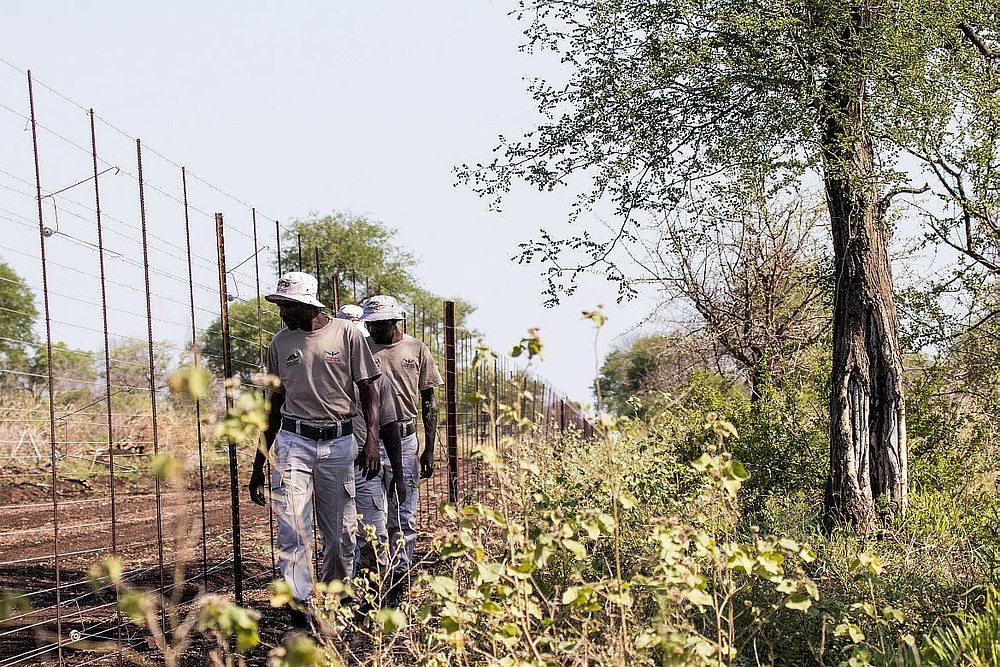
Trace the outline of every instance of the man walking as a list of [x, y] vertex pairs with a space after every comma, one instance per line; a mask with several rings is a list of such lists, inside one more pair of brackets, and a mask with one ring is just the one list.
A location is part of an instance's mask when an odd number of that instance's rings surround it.
[[[389, 545], [387, 522], [388, 498], [393, 497], [398, 504], [406, 499], [406, 489], [402, 470], [401, 447], [401, 433], [405, 424], [398, 419], [399, 409], [398, 398], [390, 380], [383, 373], [373, 383], [378, 397], [380, 421], [379, 434], [379, 448], [382, 465], [377, 475], [372, 477], [359, 467], [355, 468], [356, 502], [359, 526], [355, 554], [355, 577], [362, 576], [375, 572], [376, 578], [375, 583], [380, 586], [390, 578], [388, 553]], [[370, 336], [367, 330], [358, 320], [363, 313], [361, 306], [346, 304], [338, 310], [336, 317], [354, 322], [364, 337]], [[372, 528], [375, 540], [370, 542], [366, 534], [368, 525]], [[360, 417], [355, 417], [356, 428]]]
[[[400, 502], [390, 497], [388, 505], [388, 528], [392, 573], [392, 583], [387, 603], [398, 604], [407, 585], [407, 576], [413, 564], [413, 550], [417, 535], [416, 526], [416, 513], [418, 501], [418, 477], [429, 478], [434, 472], [434, 450], [437, 424], [435, 387], [444, 384], [429, 349], [424, 343], [400, 331], [397, 325], [404, 318], [396, 299], [386, 295], [376, 295], [365, 301], [361, 321], [365, 323], [370, 335], [369, 341], [380, 370], [390, 379], [399, 399], [401, 427], [402, 471], [407, 492], [405, 500]], [[418, 401], [424, 425], [425, 445], [419, 460], [419, 471], [417, 455], [418, 447], [415, 425]]]
[[[281, 573], [297, 603], [290, 608], [294, 627], [309, 629], [305, 610], [314, 582], [311, 533], [314, 492], [316, 517], [324, 544], [320, 581], [344, 580], [352, 575], [356, 519], [354, 462], [373, 475], [381, 468], [377, 445], [378, 405], [373, 383], [380, 373], [369, 348], [355, 324], [331, 318], [321, 312], [325, 306], [316, 299], [318, 283], [311, 274], [291, 271], [279, 279], [276, 292], [264, 297], [279, 306], [280, 316], [287, 328], [275, 334], [268, 349], [268, 372], [281, 379], [281, 385], [272, 391], [268, 426], [263, 436], [268, 450], [274, 450], [270, 489], [278, 526], [277, 543]], [[249, 482], [249, 496], [254, 503], [263, 506], [265, 448], [258, 448]], [[364, 438], [359, 457], [352, 421], [356, 411], [355, 386], [364, 422]]]

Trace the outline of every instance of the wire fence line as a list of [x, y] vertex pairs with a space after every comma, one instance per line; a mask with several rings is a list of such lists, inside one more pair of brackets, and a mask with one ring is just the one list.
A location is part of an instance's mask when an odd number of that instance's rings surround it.
[[[101, 117], [0, 59], [0, 77], [24, 77], [26, 98], [0, 103], [0, 152], [9, 157], [0, 171], [0, 258], [28, 283], [35, 298], [0, 308], [0, 318], [23, 326], [0, 329], [0, 594], [23, 593], [31, 608], [13, 612], [0, 626], [0, 667], [41, 663], [96, 664], [114, 660], [75, 650], [74, 645], [85, 640], [111, 640], [122, 650], [146, 642], [119, 614], [113, 590], [88, 586], [88, 568], [109, 554], [122, 560], [127, 581], [169, 596], [178, 585], [188, 598], [199, 591], [218, 592], [241, 600], [245, 578], [276, 576], [272, 516], [247, 503], [243, 488], [254, 446], [216, 441], [206, 422], [226, 408], [223, 379], [217, 372], [209, 396], [197, 403], [168, 394], [167, 375], [182, 362], [227, 369], [246, 378], [261, 365], [277, 311], [260, 300], [281, 272], [296, 268], [317, 274], [326, 303], [359, 302], [378, 289], [379, 276], [365, 276], [350, 267], [332, 267], [318, 252], [282, 268], [282, 245], [291, 228], [183, 167]], [[456, 325], [455, 305], [446, 301], [440, 309], [407, 307], [406, 333], [426, 342], [442, 368], [447, 385], [439, 419], [436, 475], [421, 482], [420, 522], [425, 529], [434, 522], [439, 503], [477, 500], [487, 477], [470, 456], [477, 446], [507, 436], [468, 395], [491, 394], [507, 405], [519, 404], [548, 438], [572, 428], [589, 435], [593, 427], [560, 392], [503, 354], [484, 365], [472, 364], [481, 341]], [[257, 350], [256, 359], [233, 359], [229, 343], [216, 355], [201, 348], [237, 304], [260, 304], [253, 317], [232, 317], [240, 332], [226, 340]], [[183, 459], [190, 473], [184, 489], [167, 489], [149, 471], [150, 458], [163, 452]], [[19, 288], [19, 281], [0, 275], [0, 288]], [[175, 582], [173, 572], [180, 566], [186, 574]]]

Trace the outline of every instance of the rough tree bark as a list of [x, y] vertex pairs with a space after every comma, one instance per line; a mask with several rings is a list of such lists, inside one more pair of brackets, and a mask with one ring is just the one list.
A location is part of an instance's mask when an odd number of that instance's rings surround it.
[[907, 447], [902, 366], [888, 248], [890, 234], [874, 176], [873, 146], [865, 125], [865, 82], [858, 43], [871, 18], [862, 10], [856, 10], [842, 36], [843, 50], [837, 55], [824, 88], [821, 112], [825, 187], [834, 241], [836, 280], [834, 308], [830, 467], [825, 496], [824, 523], [828, 531], [839, 525], [851, 525], [862, 535], [877, 530], [876, 500], [884, 494], [892, 513], [905, 509], [907, 482]]

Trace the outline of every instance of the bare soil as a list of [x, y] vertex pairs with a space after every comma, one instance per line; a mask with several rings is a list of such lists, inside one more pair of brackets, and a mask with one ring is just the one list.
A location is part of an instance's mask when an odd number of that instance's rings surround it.
[[[197, 480], [185, 491], [163, 490], [121, 481], [112, 504], [107, 479], [59, 480], [54, 499], [49, 485], [20, 482], [0, 488], [5, 504], [0, 505], [0, 593], [25, 592], [31, 609], [13, 610], [7, 620], [0, 620], [0, 667], [19, 665], [50, 665], [119, 664], [118, 645], [130, 646], [155, 664], [162, 664], [156, 651], [148, 646], [148, 632], [128, 622], [119, 622], [115, 597], [110, 587], [94, 591], [88, 583], [88, 570], [110, 554], [119, 557], [131, 587], [142, 590], [172, 590], [175, 572], [183, 572], [180, 597], [192, 601], [201, 591], [215, 592], [235, 600], [234, 533], [240, 541], [243, 605], [260, 613], [261, 645], [246, 655], [248, 667], [266, 666], [268, 653], [290, 631], [285, 610], [270, 608], [267, 586], [276, 575], [268, 509], [251, 504], [242, 488], [235, 534], [229, 480], [218, 473], [201, 494]], [[440, 469], [434, 478], [421, 484], [421, 530], [428, 531], [437, 522], [435, 508], [448, 497], [448, 474]], [[201, 639], [185, 654], [184, 665], [205, 665], [210, 646]], [[475, 474], [468, 461], [463, 461], [463, 473]], [[113, 651], [108, 654], [95, 650], [95, 643]], [[428, 545], [422, 540], [417, 549], [424, 552]]]

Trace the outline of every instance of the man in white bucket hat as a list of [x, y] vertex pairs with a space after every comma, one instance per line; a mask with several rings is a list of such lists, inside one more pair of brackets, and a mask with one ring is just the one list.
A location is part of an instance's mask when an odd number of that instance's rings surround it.
[[[358, 466], [355, 471], [356, 501], [359, 525], [355, 555], [355, 577], [375, 578], [366, 582], [376, 593], [388, 589], [392, 571], [389, 567], [389, 540], [387, 526], [388, 499], [392, 498], [396, 504], [405, 502], [407, 492], [404, 480], [401, 453], [401, 435], [405, 427], [405, 422], [401, 423], [399, 418], [400, 408], [399, 400], [390, 380], [383, 374], [378, 377], [374, 384], [379, 400], [380, 427], [379, 431], [382, 468], [375, 477], [370, 477]], [[366, 338], [370, 335], [363, 323], [357, 321], [364, 312], [358, 305], [348, 304], [341, 307], [336, 314], [336, 318], [354, 321]], [[370, 527], [374, 534], [374, 540], [370, 541], [366, 534]]]
[[[311, 535], [314, 492], [316, 517], [323, 540], [323, 561], [319, 579], [324, 582], [351, 578], [354, 558], [356, 516], [354, 462], [373, 476], [382, 468], [378, 450], [378, 399], [372, 383], [381, 374], [363, 335], [353, 323], [328, 317], [321, 311], [325, 307], [317, 298], [317, 281], [311, 274], [290, 271], [279, 279], [276, 291], [264, 298], [278, 305], [280, 316], [287, 327], [273, 337], [268, 350], [268, 372], [282, 381], [270, 394], [271, 407], [264, 439], [272, 455], [271, 496], [278, 525], [277, 543], [281, 573], [297, 603], [291, 606], [292, 622], [297, 628], [310, 629], [306, 609], [314, 582]], [[267, 450], [258, 448], [249, 482], [250, 499], [255, 503], [264, 506], [264, 466]], [[358, 403], [364, 420], [361, 453], [353, 432]]]
[[[361, 318], [370, 333], [369, 343], [381, 371], [390, 379], [399, 398], [402, 459], [403, 474], [407, 492], [404, 503], [389, 497], [388, 510], [388, 528], [392, 571], [392, 584], [388, 598], [389, 605], [398, 603], [407, 586], [409, 571], [413, 564], [413, 549], [417, 537], [416, 522], [419, 477], [431, 477], [434, 469], [434, 451], [437, 423], [435, 387], [444, 383], [429, 349], [423, 342], [400, 331], [397, 325], [404, 317], [396, 299], [386, 295], [371, 296], [364, 303], [364, 312]], [[417, 462], [418, 443], [415, 426], [418, 404], [421, 409], [425, 437], [424, 450]]]

